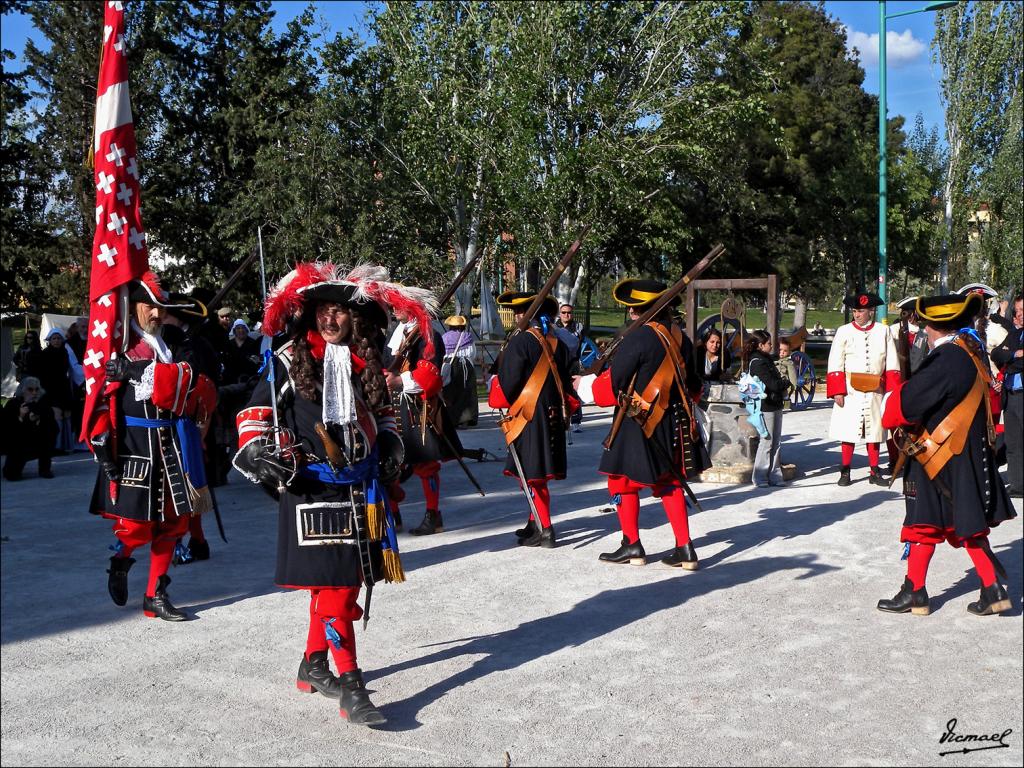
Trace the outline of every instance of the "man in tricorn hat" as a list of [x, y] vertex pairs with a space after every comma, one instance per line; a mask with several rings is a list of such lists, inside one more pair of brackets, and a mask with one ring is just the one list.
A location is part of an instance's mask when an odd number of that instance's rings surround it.
[[[352, 724], [376, 726], [386, 719], [371, 701], [357, 663], [354, 621], [368, 615], [370, 591], [376, 581], [400, 582], [405, 580], [398, 554], [396, 530], [383, 487], [397, 476], [404, 457], [382, 366], [381, 351], [388, 310], [398, 301], [418, 306], [420, 316], [425, 317], [424, 292], [413, 297], [404, 287], [391, 283], [383, 267], [365, 266], [349, 270], [329, 264], [300, 264], [269, 294], [262, 330], [269, 337], [287, 329], [293, 337], [274, 354], [272, 377], [262, 377], [247, 407], [238, 414], [239, 449], [233, 463], [247, 478], [279, 497], [276, 585], [310, 591], [308, 629], [296, 681], [297, 689], [339, 699], [341, 716]], [[368, 588], [365, 609], [356, 603], [362, 586]], [[332, 653], [339, 675], [331, 673], [327, 652]]]
[[[205, 376], [214, 384], [219, 380], [220, 364], [216, 350], [199, 332], [209, 315], [207, 307], [203, 302], [187, 294], [171, 291], [169, 297], [171, 305], [167, 310], [162, 329], [163, 337], [171, 350], [175, 362], [187, 362], [197, 371]], [[210, 549], [203, 527], [202, 516], [194, 515], [189, 520], [189, 540], [186, 545], [180, 538], [175, 548], [174, 564], [178, 565], [209, 559]], [[204, 450], [204, 466], [208, 486], [216, 470], [216, 455]], [[204, 442], [207, 447], [206, 437], [212, 426], [214, 410], [202, 426]]]
[[149, 543], [151, 551], [149, 577], [143, 603], [144, 615], [170, 621], [184, 621], [190, 618], [171, 603], [166, 590], [170, 582], [167, 572], [177, 541], [188, 528], [189, 519], [212, 508], [202, 458], [201, 428], [213, 412], [216, 391], [211, 381], [190, 362], [176, 361], [164, 337], [164, 320], [169, 309], [191, 306], [172, 304], [153, 273], [149, 272], [129, 284], [127, 294], [129, 323], [122, 354], [106, 362], [105, 404], [98, 406], [89, 439], [100, 467], [90, 511], [111, 519], [118, 544], [109, 565], [108, 592], [117, 606], [127, 604], [127, 573], [135, 561], [132, 555], [136, 549]]
[[[551, 522], [549, 481], [566, 478], [566, 432], [571, 414], [581, 406], [574, 393], [569, 369], [570, 357], [566, 346], [555, 334], [554, 321], [558, 303], [548, 295], [525, 332], [512, 334], [499, 360], [497, 376], [490, 390], [489, 405], [493, 408], [507, 409], [507, 416], [500, 422], [509, 450], [504, 471], [505, 475], [519, 478], [532, 500], [530, 515], [526, 525], [515, 532], [519, 545], [550, 548], [556, 547], [556, 534]], [[536, 298], [534, 294], [507, 290], [496, 298], [498, 305], [512, 310], [516, 323], [520, 322]], [[521, 465], [521, 475], [513, 457], [513, 450]], [[533, 509], [540, 520], [534, 520]]]
[[[595, 404], [636, 412], [636, 417], [625, 417], [602, 456], [599, 471], [608, 476], [608, 489], [617, 510], [622, 533], [621, 545], [616, 551], [599, 555], [603, 563], [645, 565], [647, 556], [639, 536], [639, 491], [648, 489], [661, 500], [673, 532], [674, 547], [662, 564], [696, 571], [699, 562], [689, 532], [685, 495], [679, 477], [692, 479], [712, 465], [702, 439], [694, 412], [702, 391], [702, 380], [695, 367], [692, 342], [671, 319], [671, 304], [642, 327], [624, 339], [609, 367], [593, 383]], [[626, 279], [613, 288], [614, 301], [628, 308], [633, 321], [643, 314], [666, 290], [665, 284], [654, 280]]]
[[416, 476], [420, 481], [425, 501], [424, 517], [419, 525], [409, 530], [412, 535], [431, 535], [443, 531], [443, 519], [440, 507], [441, 463], [461, 458], [463, 449], [449, 411], [441, 397], [442, 385], [441, 369], [444, 347], [441, 335], [432, 326], [430, 317], [417, 317], [413, 307], [400, 304], [393, 309], [398, 324], [388, 344], [393, 357], [387, 375], [388, 385], [394, 396], [399, 429], [405, 449], [406, 468], [401, 477]]
[[928, 566], [936, 545], [944, 541], [967, 550], [981, 581], [980, 600], [968, 604], [967, 611], [978, 616], [1007, 611], [1011, 606], [1007, 593], [996, 577], [1003, 570], [988, 544], [989, 529], [1016, 516], [999, 476], [992, 452], [993, 432], [987, 394], [990, 375], [983, 351], [974, 335], [959, 331], [976, 315], [981, 299], [978, 295], [951, 295], [919, 298], [915, 310], [923, 323], [931, 352], [914, 376], [887, 395], [882, 425], [903, 432], [896, 437], [907, 456], [903, 477], [906, 512], [901, 537], [908, 550], [907, 577], [894, 599], [878, 601], [879, 611], [927, 615], [930, 611], [925, 582]]
[[893, 338], [885, 325], [874, 322], [874, 308], [883, 303], [874, 293], [860, 292], [844, 298], [844, 304], [852, 310], [852, 322], [838, 327], [829, 354], [826, 384], [828, 397], [834, 400], [830, 426], [830, 438], [842, 442], [842, 463], [838, 485], [847, 487], [851, 482], [851, 466], [855, 443], [866, 442], [872, 484], [887, 485], [879, 470], [879, 444], [886, 436], [881, 424], [882, 395], [900, 381], [899, 363]]

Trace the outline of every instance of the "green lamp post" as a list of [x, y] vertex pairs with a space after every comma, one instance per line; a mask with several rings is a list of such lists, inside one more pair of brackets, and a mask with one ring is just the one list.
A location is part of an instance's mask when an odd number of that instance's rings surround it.
[[886, 0], [879, 0], [879, 178], [879, 253], [878, 294], [882, 301], [876, 312], [877, 322], [887, 323], [888, 316], [887, 261], [887, 157], [886, 141], [887, 137], [886, 66], [886, 20], [917, 13], [943, 10], [957, 5], [959, 0], [949, 0], [929, 3], [923, 8], [886, 15]]

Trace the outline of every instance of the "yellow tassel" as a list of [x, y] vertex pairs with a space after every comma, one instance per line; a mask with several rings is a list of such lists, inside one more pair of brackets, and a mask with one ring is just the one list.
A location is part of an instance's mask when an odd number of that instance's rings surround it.
[[401, 583], [405, 581], [405, 575], [398, 553], [393, 550], [387, 549], [382, 552], [383, 558], [383, 566], [384, 578], [387, 583]]
[[370, 541], [382, 541], [384, 534], [384, 516], [382, 507], [378, 504], [367, 504], [367, 514], [368, 534]]

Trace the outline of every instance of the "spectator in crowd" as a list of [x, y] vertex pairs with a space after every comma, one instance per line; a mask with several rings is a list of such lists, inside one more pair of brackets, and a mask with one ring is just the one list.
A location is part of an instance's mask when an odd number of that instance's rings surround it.
[[764, 385], [766, 397], [760, 406], [769, 435], [760, 439], [753, 466], [752, 483], [757, 486], [782, 485], [784, 481], [781, 469], [780, 449], [782, 433], [783, 404], [790, 387], [789, 381], [780, 374], [772, 357], [772, 337], [766, 331], [756, 330], [745, 340], [744, 351], [749, 363], [749, 375], [758, 377]]
[[39, 477], [50, 479], [54, 477], [51, 467], [51, 462], [54, 444], [57, 434], [57, 423], [54, 417], [54, 410], [47, 401], [39, 379], [34, 376], [26, 376], [20, 383], [14, 396], [5, 405], [2, 412], [3, 436], [7, 457], [3, 470], [3, 477], [11, 482], [21, 480], [24, 467], [29, 460], [38, 459]]
[[224, 332], [230, 334], [234, 318], [234, 313], [232, 308], [224, 306], [217, 310], [217, 315], [218, 321]]
[[38, 370], [41, 350], [38, 333], [34, 330], [26, 330], [23, 342], [14, 355], [14, 361], [17, 379], [20, 381], [33, 372]]
[[997, 315], [991, 316], [1006, 328], [1007, 334], [1000, 345], [992, 351], [992, 360], [1002, 370], [1003, 382], [1001, 397], [1004, 426], [1004, 432], [1010, 496], [1020, 499], [1024, 493], [1024, 423], [1024, 357], [1024, 313], [1022, 309], [1022, 297], [1019, 292], [1014, 299], [1012, 320], [999, 320]]
[[[577, 376], [584, 374], [580, 360], [581, 355], [584, 329], [583, 324], [574, 319], [574, 307], [570, 304], [562, 304], [559, 309], [559, 316], [555, 323], [555, 333], [562, 342], [566, 344], [570, 357], [570, 375]], [[573, 432], [582, 432], [583, 410], [581, 406], [571, 414], [570, 421]]]
[[260, 366], [260, 353], [259, 342], [250, 337], [249, 327], [244, 320], [239, 318], [233, 322], [229, 335], [229, 339], [223, 354], [223, 384], [248, 383], [249, 379], [256, 374]]
[[[85, 355], [88, 339], [88, 317], [80, 317], [68, 327], [67, 347], [75, 357], [73, 368], [80, 367]], [[71, 421], [72, 435], [76, 441], [81, 432], [82, 418], [84, 410], [86, 394], [84, 383], [84, 375], [76, 377], [73, 402], [71, 412]], [[77, 442], [76, 449], [84, 451], [89, 450], [84, 442]]]
[[67, 344], [74, 353], [79, 363], [83, 360], [85, 353], [88, 340], [88, 318], [84, 317], [79, 317], [76, 321], [69, 326], [68, 331]]
[[445, 323], [447, 330], [442, 336], [445, 352], [441, 368], [441, 375], [443, 384], [442, 397], [457, 427], [476, 426], [478, 419], [478, 401], [476, 388], [477, 378], [475, 366], [473, 362], [474, 346], [472, 335], [467, 326], [466, 318], [458, 315], [446, 318]]
[[[235, 416], [247, 403], [258, 382], [258, 371], [261, 363], [259, 342], [249, 337], [249, 327], [240, 317], [232, 323], [225, 346], [221, 352], [222, 373], [218, 392], [215, 440], [218, 446], [216, 460], [211, 462], [216, 471], [210, 481], [216, 486], [226, 483], [232, 455], [238, 440], [237, 426]], [[224, 316], [218, 313], [219, 321], [223, 325]]]
[[705, 382], [720, 382], [728, 378], [728, 374], [732, 363], [731, 355], [728, 349], [724, 344], [721, 331], [712, 326], [703, 333], [695, 348], [695, 361], [698, 372]]
[[65, 343], [65, 334], [59, 329], [53, 328], [46, 337], [47, 346], [41, 352], [38, 369], [28, 371], [40, 380], [42, 388], [47, 394], [58, 429], [55, 450], [56, 455], [63, 455], [71, 451], [77, 441], [77, 436], [73, 435], [70, 416], [74, 403], [74, 369], [71, 357]]

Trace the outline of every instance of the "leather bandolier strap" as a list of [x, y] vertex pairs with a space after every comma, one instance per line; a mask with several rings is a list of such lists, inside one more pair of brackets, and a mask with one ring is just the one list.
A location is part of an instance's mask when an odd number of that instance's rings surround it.
[[990, 447], [994, 441], [994, 429], [992, 423], [991, 410], [984, 395], [988, 392], [990, 374], [967, 343], [959, 336], [954, 342], [968, 353], [977, 370], [975, 382], [971, 389], [962, 401], [930, 432], [925, 429], [915, 437], [913, 448], [916, 460], [921, 463], [930, 479], [934, 479], [949, 460], [963, 451], [969, 430], [979, 407], [984, 405], [988, 420], [988, 438]]
[[498, 423], [504, 433], [507, 444], [511, 444], [518, 437], [533, 418], [542, 389], [549, 373], [553, 375], [564, 404], [561, 382], [554, 366], [553, 351], [557, 346], [557, 337], [545, 338], [538, 328], [532, 327], [527, 332], [537, 340], [543, 351], [523, 389], [510, 407], [507, 416]]
[[673, 385], [678, 389], [685, 410], [689, 418], [691, 433], [691, 439], [695, 437], [696, 424], [685, 388], [685, 365], [681, 355], [682, 331], [674, 325], [671, 330], [659, 323], [649, 321], [648, 326], [654, 330], [665, 351], [665, 357], [639, 398], [634, 393], [634, 405], [639, 412], [646, 412], [646, 417], [641, 424], [645, 437], [650, 438], [667, 411]]

